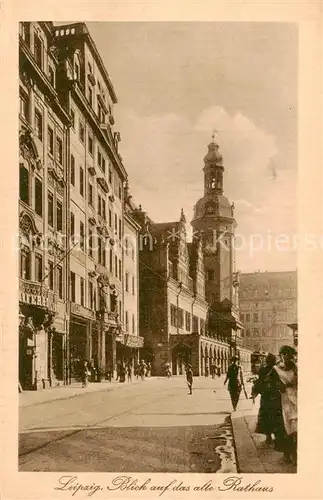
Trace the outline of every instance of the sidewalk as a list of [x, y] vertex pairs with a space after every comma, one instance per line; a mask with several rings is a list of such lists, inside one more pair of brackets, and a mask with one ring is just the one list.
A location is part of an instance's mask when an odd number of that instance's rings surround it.
[[[256, 425], [259, 406], [259, 399], [258, 397], [254, 405], [251, 400], [241, 400], [238, 406], [238, 411], [231, 413], [231, 419], [236, 451], [237, 466], [239, 473], [297, 473], [295, 465], [282, 463], [283, 454], [275, 451], [273, 447], [264, 447], [265, 436], [254, 432]], [[249, 395], [251, 389], [246, 388]]]
[[[87, 387], [83, 388], [80, 381], [67, 386], [62, 385], [62, 386], [45, 389], [37, 391], [25, 391], [19, 394], [19, 406], [22, 407], [34, 406], [49, 403], [53, 401], [60, 400], [69, 399], [89, 393], [103, 391], [109, 391], [135, 384], [142, 383], [144, 382], [140, 379], [133, 379], [131, 383], [125, 382], [126, 383], [121, 383], [114, 380], [112, 382], [104, 381], [97, 383], [89, 383]], [[146, 381], [151, 380], [156, 380], [156, 377], [149, 377], [144, 380]]]

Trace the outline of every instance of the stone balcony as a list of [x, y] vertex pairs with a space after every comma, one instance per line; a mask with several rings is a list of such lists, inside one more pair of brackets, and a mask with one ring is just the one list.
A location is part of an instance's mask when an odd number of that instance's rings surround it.
[[27, 280], [20, 278], [19, 281], [19, 301], [24, 304], [31, 305], [47, 309], [55, 313], [57, 309], [57, 294], [42, 283]]

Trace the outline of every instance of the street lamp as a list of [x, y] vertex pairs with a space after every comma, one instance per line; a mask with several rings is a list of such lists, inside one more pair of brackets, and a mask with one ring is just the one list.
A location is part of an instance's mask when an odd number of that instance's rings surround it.
[[236, 354], [236, 347], [237, 333], [237, 329], [233, 329], [233, 331], [231, 335], [231, 357], [235, 356]]

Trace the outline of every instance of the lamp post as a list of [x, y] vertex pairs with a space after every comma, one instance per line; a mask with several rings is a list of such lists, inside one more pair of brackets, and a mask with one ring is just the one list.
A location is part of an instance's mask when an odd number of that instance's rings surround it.
[[231, 334], [231, 357], [236, 356], [237, 352], [235, 351], [238, 349], [236, 349], [237, 329], [233, 329], [232, 333]]

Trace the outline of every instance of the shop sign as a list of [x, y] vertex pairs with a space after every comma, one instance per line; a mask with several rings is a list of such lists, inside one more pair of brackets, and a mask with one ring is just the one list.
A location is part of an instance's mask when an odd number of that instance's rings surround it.
[[39, 306], [43, 307], [55, 312], [56, 310], [56, 303], [54, 297], [55, 296], [47, 296], [40, 294], [32, 294], [25, 292], [20, 292], [20, 302], [26, 304], [32, 305]]
[[72, 303], [71, 306], [71, 313], [80, 316], [91, 319], [95, 319], [95, 312], [92, 310], [78, 304]]
[[134, 348], [138, 348], [143, 347], [144, 343], [144, 338], [139, 336], [130, 334], [125, 336], [125, 344], [127, 347]]

